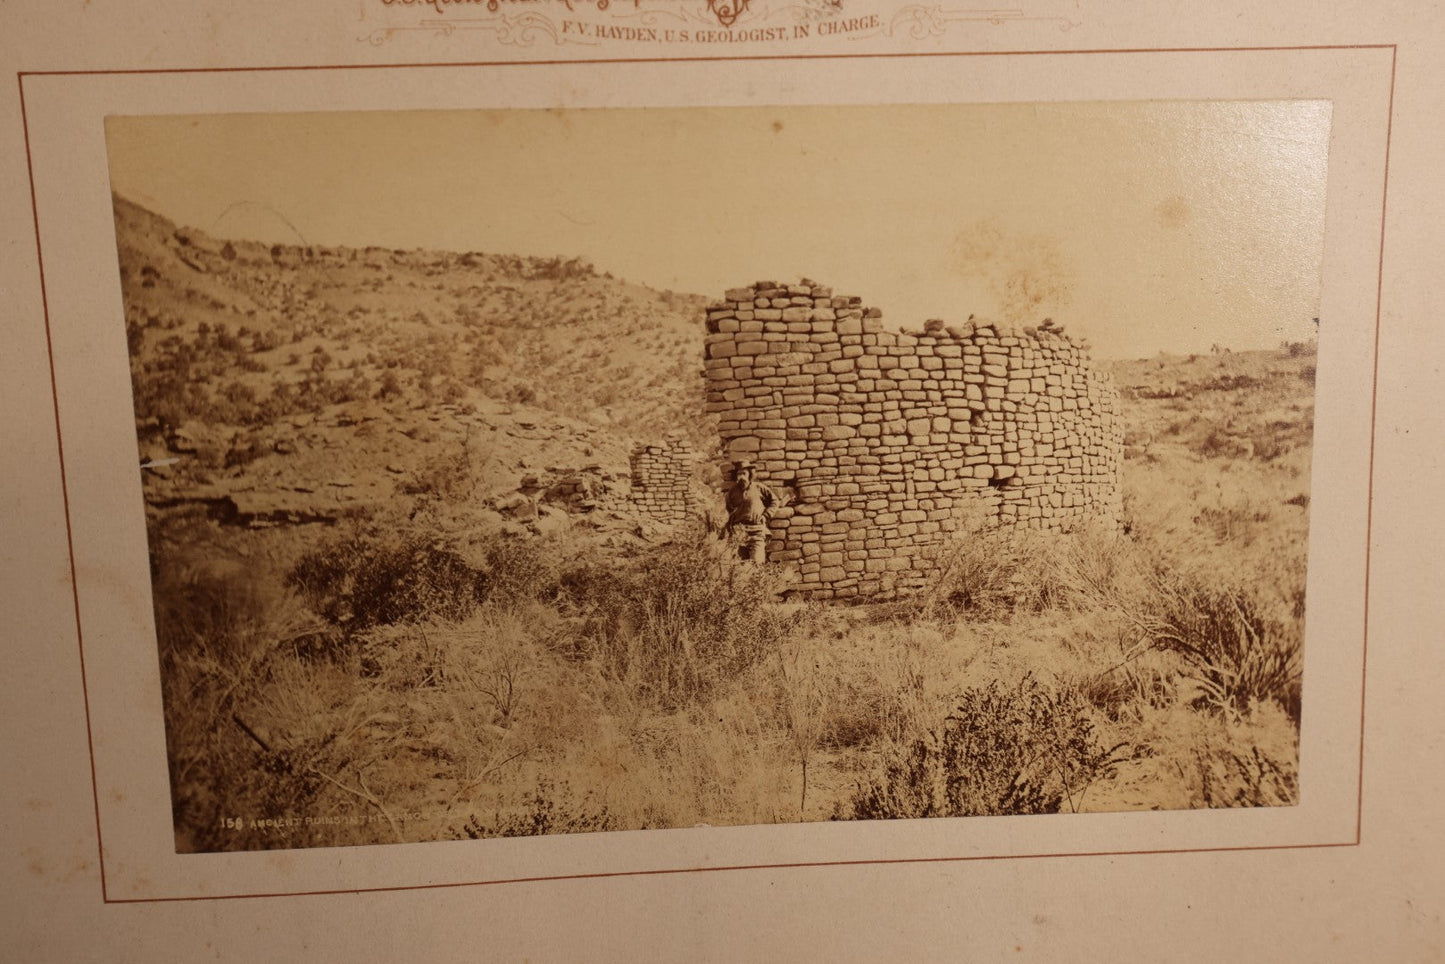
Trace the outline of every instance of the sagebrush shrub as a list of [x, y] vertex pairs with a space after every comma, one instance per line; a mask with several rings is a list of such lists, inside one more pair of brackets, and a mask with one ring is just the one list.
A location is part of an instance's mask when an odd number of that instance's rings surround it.
[[1201, 784], [1200, 789], [1203, 806], [1211, 808], [1223, 808], [1294, 805], [1299, 801], [1298, 769], [1293, 763], [1279, 761], [1256, 745], [1242, 753], [1216, 749], [1208, 750], [1196, 748], [1195, 757]]
[[332, 630], [309, 611], [303, 599], [289, 589], [253, 572], [220, 565], [156, 565], [153, 577], [153, 600], [159, 648], [163, 660], [169, 655], [200, 661], [221, 675], [241, 674], [282, 647], [308, 655]]
[[985, 687], [965, 690], [955, 710], [939, 727], [890, 750], [880, 774], [854, 794], [851, 816], [858, 819], [1055, 813], [1066, 807], [1076, 811], [1089, 784], [1112, 773], [1123, 745], [1105, 749], [1099, 744], [1082, 700], [1072, 691], [1053, 692], [1028, 675], [1015, 687], [1005, 687], [996, 680]]
[[1202, 687], [1200, 701], [1216, 709], [1235, 715], [1246, 713], [1254, 702], [1274, 700], [1298, 726], [1300, 716], [1301, 688], [1301, 638], [1295, 627], [1270, 618], [1253, 595], [1242, 589], [1223, 589], [1191, 583], [1175, 584], [1162, 584], [1154, 632], [1157, 646], [1181, 654], [1190, 666], [1189, 675]]
[[1093, 607], [1109, 584], [1119, 578], [1125, 547], [1113, 529], [1089, 525], [1066, 533], [1024, 528], [1017, 525], [996, 525], [970, 520], [932, 552], [932, 577], [916, 599], [915, 607], [925, 614], [969, 615], [987, 619], [1004, 619], [1018, 613], [1043, 611], [1050, 608]]
[[990, 618], [1001, 617], [1017, 611], [1039, 610], [1048, 603], [1050, 586], [1042, 560], [1047, 535], [1011, 526], [997, 526], [981, 516], [967, 518], [957, 532], [932, 551], [932, 577], [915, 599], [915, 605], [922, 613], [931, 614], [947, 611]]
[[595, 802], [590, 792], [575, 800], [569, 786], [564, 780], [559, 786], [544, 779], [524, 801], [505, 812], [499, 811], [488, 820], [472, 814], [462, 826], [457, 838], [478, 839], [608, 831], [615, 828], [616, 821], [605, 805]]
[[486, 580], [488, 598], [500, 602], [512, 602], [529, 599], [552, 599], [559, 590], [564, 567], [562, 550], [554, 541], [543, 539], [523, 539], [498, 536], [488, 541], [482, 548], [483, 568]]
[[162, 565], [157, 568], [153, 585], [173, 814], [178, 850], [201, 851], [276, 844], [263, 832], [221, 829], [216, 815], [240, 813], [271, 814], [308, 806], [319, 786], [310, 769], [311, 748], [277, 746], [274, 732], [263, 738], [250, 729], [278, 664], [308, 652], [326, 638], [327, 628], [291, 593], [250, 572], [203, 565]]
[[800, 619], [771, 605], [780, 586], [778, 575], [766, 567], [741, 563], [719, 548], [719, 543], [702, 539], [668, 546], [624, 565], [587, 565], [563, 574], [563, 591], [570, 606], [579, 614], [581, 625], [576, 656], [596, 660], [608, 675], [627, 682], [644, 698], [665, 708], [705, 695], [720, 680], [732, 679], [778, 648]]
[[349, 631], [432, 618], [459, 620], [469, 615], [485, 595], [485, 578], [453, 549], [426, 534], [390, 535], [354, 534], [303, 555], [292, 568], [287, 579], [321, 616]]

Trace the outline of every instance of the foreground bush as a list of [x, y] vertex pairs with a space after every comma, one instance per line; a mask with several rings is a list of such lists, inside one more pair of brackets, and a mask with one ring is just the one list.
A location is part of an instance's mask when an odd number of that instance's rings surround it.
[[538, 836], [554, 834], [598, 832], [617, 829], [616, 820], [606, 807], [596, 802], [590, 793], [575, 801], [569, 786], [565, 781], [559, 786], [544, 780], [518, 804], [505, 811], [499, 810], [488, 819], [472, 814], [454, 836], [458, 839], [483, 839], [501, 837]]
[[154, 581], [154, 596], [177, 851], [185, 852], [268, 846], [265, 831], [225, 828], [219, 818], [239, 813], [268, 815], [311, 807], [321, 783], [313, 770], [326, 748], [306, 740], [278, 742], [274, 728], [260, 725], [260, 720], [274, 721], [272, 686], [288, 686], [299, 663], [296, 655], [310, 651], [314, 640], [325, 638], [326, 627], [292, 594], [244, 570], [195, 565], [159, 566]]
[[896, 749], [884, 765], [882, 775], [859, 789], [852, 802], [852, 816], [859, 819], [1055, 813], [1065, 808], [1076, 812], [1090, 784], [1113, 773], [1122, 744], [1108, 749], [1100, 747], [1082, 701], [1070, 691], [1055, 694], [1027, 675], [1016, 687], [1005, 688], [996, 681], [964, 692], [957, 708], [940, 727]]
[[994, 526], [982, 520], [971, 520], [960, 532], [940, 545], [933, 553], [933, 574], [927, 586], [915, 597], [914, 606], [919, 612], [930, 615], [949, 613], [984, 618], [1002, 618], [1018, 611], [1037, 611], [1049, 603], [1050, 585], [1046, 575], [1046, 548], [1051, 541], [1046, 535], [1013, 527]]
[[989, 620], [1006, 620], [1018, 614], [1055, 609], [1099, 608], [1105, 595], [1115, 595], [1131, 578], [1135, 547], [1110, 526], [1088, 524], [1068, 533], [1028, 528], [1017, 524], [999, 525], [980, 504], [963, 511], [954, 532], [932, 551], [932, 575], [911, 603], [914, 610], [925, 616], [961, 616]]
[[1301, 642], [1298, 630], [1269, 618], [1253, 595], [1241, 589], [1225, 589], [1187, 583], [1176, 585], [1161, 584], [1159, 609], [1154, 618], [1153, 632], [1157, 646], [1181, 654], [1189, 665], [1189, 675], [1202, 690], [1198, 701], [1215, 709], [1235, 716], [1247, 713], [1255, 702], [1275, 701], [1298, 727], [1301, 701]]
[[781, 585], [779, 576], [770, 568], [737, 562], [714, 542], [702, 539], [665, 547], [625, 566], [593, 564], [565, 574], [562, 588], [581, 623], [575, 656], [596, 661], [608, 676], [624, 682], [646, 701], [669, 709], [706, 695], [718, 682], [734, 678], [779, 648], [801, 618], [772, 605]]
[[290, 571], [287, 582], [298, 590], [317, 613], [349, 631], [431, 618], [461, 620], [470, 614], [485, 595], [484, 574], [468, 564], [455, 550], [427, 534], [417, 533], [390, 536], [360, 532], [326, 545], [301, 557]]
[[1200, 794], [1202, 805], [1209, 808], [1223, 808], [1295, 805], [1299, 797], [1297, 768], [1293, 761], [1279, 761], [1256, 745], [1245, 752], [1228, 752], [1216, 748], [1196, 749], [1195, 758], [1201, 785]]

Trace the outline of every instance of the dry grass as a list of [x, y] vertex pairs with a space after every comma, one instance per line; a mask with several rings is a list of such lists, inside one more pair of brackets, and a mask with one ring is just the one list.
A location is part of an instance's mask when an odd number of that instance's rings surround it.
[[[957, 564], [940, 567], [939, 583], [914, 607], [822, 607], [778, 602], [776, 574], [733, 561], [710, 540], [690, 538], [626, 560], [578, 543], [498, 542], [472, 553], [462, 583], [487, 587], [464, 618], [373, 606], [384, 617], [347, 629], [344, 608], [325, 620], [290, 590], [235, 572], [161, 571], [163, 646], [178, 834], [181, 849], [210, 850], [887, 816], [1282, 804], [1296, 799], [1299, 618], [1278, 603], [1289, 593], [1277, 584], [1244, 595], [1236, 583], [1210, 583], [1211, 552], [1227, 553], [1231, 535], [1205, 526], [1194, 534], [1194, 567], [1179, 570], [1173, 541], [1084, 531], [1068, 536], [1004, 532], [952, 546]], [[343, 815], [353, 823], [234, 830], [217, 824], [218, 813], [251, 816]], [[426, 586], [438, 570], [430, 553], [418, 551], [391, 586]], [[336, 542], [362, 570], [376, 562], [352, 534]]]
[[[457, 521], [509, 471], [552, 462], [551, 444], [576, 466], [628, 449], [622, 438], [679, 428], [710, 439], [700, 408], [698, 298], [646, 291], [565, 260], [365, 251], [339, 265], [293, 251], [295, 290], [282, 289], [273, 255], [241, 246], [234, 262], [205, 274], [169, 270], [171, 224], [136, 224], [122, 232], [122, 263], [142, 438], [159, 445], [183, 423], [202, 427], [174, 486], [283, 478], [319, 486], [351, 471], [418, 511], [339, 524], [326, 540], [303, 531], [243, 532], [209, 523], [184, 529], [165, 511], [151, 538], [177, 849], [205, 851], [903, 815], [1279, 805], [1296, 801], [1313, 368], [1312, 348], [1119, 365], [1128, 431], [1124, 532], [1082, 531], [1065, 536], [968, 524], [938, 554], [935, 580], [908, 603], [874, 608], [779, 603], [780, 574], [737, 564], [697, 532], [644, 550], [604, 540], [476, 538]], [[571, 424], [544, 443], [521, 431], [540, 408], [573, 414], [599, 430]], [[458, 434], [457, 411], [488, 408], [486, 446]], [[343, 403], [356, 424], [317, 427]], [[410, 467], [392, 486], [388, 463]]]

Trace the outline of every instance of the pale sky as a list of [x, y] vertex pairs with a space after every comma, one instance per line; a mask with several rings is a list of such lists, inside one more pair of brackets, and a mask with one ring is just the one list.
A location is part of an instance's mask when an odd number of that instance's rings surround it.
[[[788, 282], [806, 276], [880, 308], [893, 325], [919, 326], [926, 319], [1007, 318], [1029, 325], [1050, 315], [1104, 358], [1265, 346], [1311, 337], [1318, 314], [1330, 108], [1326, 101], [1289, 102], [1153, 102], [827, 107], [218, 115], [109, 118], [107, 128], [113, 190], [177, 222], [225, 239], [586, 257], [601, 270], [647, 285], [710, 296], [761, 279]], [[1009, 295], [1009, 281], [1026, 283], [1023, 298]]]

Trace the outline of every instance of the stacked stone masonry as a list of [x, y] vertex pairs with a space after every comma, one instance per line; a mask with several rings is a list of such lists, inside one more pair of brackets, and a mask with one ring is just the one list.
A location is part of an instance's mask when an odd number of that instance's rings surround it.
[[1064, 532], [1092, 519], [1117, 527], [1120, 511], [1118, 475], [1123, 443], [1114, 390], [1106, 374], [1092, 367], [1085, 352], [1051, 323], [1019, 330], [972, 322], [955, 328], [932, 320], [919, 332], [885, 331], [880, 311], [811, 283], [787, 286], [761, 282], [726, 292], [725, 301], [707, 308], [706, 371], [708, 412], [716, 414], [727, 460], [753, 459], [761, 480], [790, 493], [791, 502], [772, 519], [768, 558], [796, 566], [802, 592], [818, 597], [893, 597], [919, 588], [935, 565], [939, 545], [970, 518]]
[[659, 443], [637, 445], [631, 453], [632, 501], [635, 507], [644, 514], [665, 523], [680, 523], [686, 520], [691, 508], [689, 491], [694, 461], [694, 451], [684, 438], [672, 436]]

